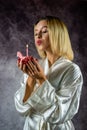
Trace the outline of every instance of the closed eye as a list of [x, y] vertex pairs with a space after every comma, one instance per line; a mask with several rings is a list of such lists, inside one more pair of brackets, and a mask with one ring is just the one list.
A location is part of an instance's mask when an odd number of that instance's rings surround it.
[[42, 31], [42, 33], [47, 33], [48, 31], [49, 30], [46, 30]]
[[38, 36], [38, 33], [35, 33], [34, 36]]

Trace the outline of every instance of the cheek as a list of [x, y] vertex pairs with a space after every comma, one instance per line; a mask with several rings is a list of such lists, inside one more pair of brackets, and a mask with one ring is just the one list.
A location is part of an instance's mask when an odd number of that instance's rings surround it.
[[46, 42], [49, 46], [50, 44], [50, 42], [49, 37], [48, 35], [45, 39]]
[[34, 42], [36, 46], [36, 38], [34, 38]]

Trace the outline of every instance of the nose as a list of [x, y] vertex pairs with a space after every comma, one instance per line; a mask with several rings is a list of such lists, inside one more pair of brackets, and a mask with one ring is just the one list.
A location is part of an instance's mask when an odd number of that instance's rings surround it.
[[38, 38], [42, 38], [42, 35], [40, 31], [38, 34]]

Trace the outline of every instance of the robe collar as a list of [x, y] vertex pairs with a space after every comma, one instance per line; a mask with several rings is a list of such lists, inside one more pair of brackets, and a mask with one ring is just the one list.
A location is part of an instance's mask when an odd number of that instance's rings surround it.
[[61, 57], [56, 60], [51, 66], [50, 68], [49, 66], [49, 62], [47, 57], [46, 56], [44, 63], [44, 73], [47, 75], [50, 70], [51, 69], [56, 65], [63, 61], [65, 58], [66, 57]]

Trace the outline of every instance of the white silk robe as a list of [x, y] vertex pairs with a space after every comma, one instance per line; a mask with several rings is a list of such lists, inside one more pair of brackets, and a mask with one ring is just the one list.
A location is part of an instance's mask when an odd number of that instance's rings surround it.
[[40, 87], [37, 83], [34, 88], [36, 89], [24, 104], [22, 101], [24, 96], [25, 91], [26, 81], [28, 76], [26, 75], [24, 75], [24, 79], [21, 83], [21, 85], [20, 89], [16, 92], [14, 97], [15, 101], [15, 105], [18, 112], [22, 115], [26, 117], [24, 128], [24, 130], [74, 130], [74, 128], [73, 124], [71, 120], [78, 111], [80, 100], [81, 92], [83, 81], [82, 75], [79, 66], [74, 63], [68, 60], [63, 57], [62, 57], [59, 59], [49, 68], [47, 57], [45, 60], [40, 61], [40, 63], [44, 70], [45, 75], [47, 76], [47, 80], [43, 82], [43, 83]]

